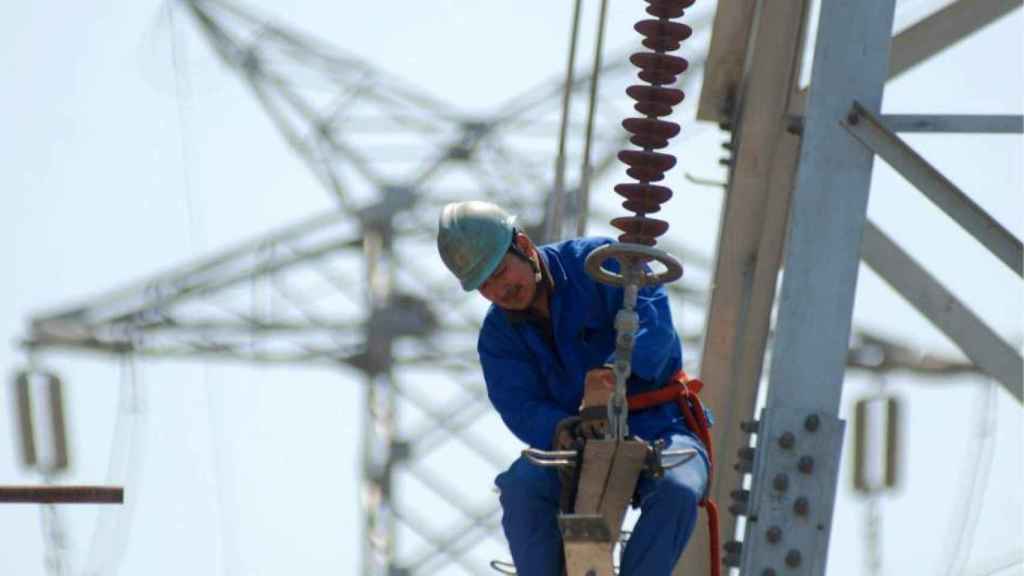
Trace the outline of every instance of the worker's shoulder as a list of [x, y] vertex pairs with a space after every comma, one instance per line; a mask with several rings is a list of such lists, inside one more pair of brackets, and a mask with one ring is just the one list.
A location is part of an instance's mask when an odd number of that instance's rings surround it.
[[511, 323], [503, 310], [494, 304], [490, 304], [485, 314], [478, 337], [478, 347], [485, 342], [493, 343], [497, 341], [505, 341], [511, 339], [512, 333]]
[[568, 252], [589, 252], [602, 245], [609, 244], [615, 242], [612, 238], [600, 236], [587, 236], [585, 237], [577, 237], [557, 242], [543, 245], [543, 248], [561, 253]]
[[611, 238], [596, 236], [591, 237], [578, 237], [542, 246], [541, 249], [548, 253], [557, 255], [561, 258], [570, 258], [576, 260], [585, 259], [589, 253], [601, 246], [615, 242]]

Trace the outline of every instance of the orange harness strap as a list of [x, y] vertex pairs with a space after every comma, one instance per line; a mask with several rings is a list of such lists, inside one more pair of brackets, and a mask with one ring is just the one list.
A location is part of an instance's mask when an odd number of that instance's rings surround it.
[[[632, 412], [675, 401], [679, 407], [688, 427], [700, 438], [707, 450], [709, 465], [708, 485], [710, 486], [714, 467], [713, 447], [708, 422], [703, 405], [697, 395], [704, 386], [699, 379], [691, 378], [680, 369], [671, 379], [667, 385], [659, 389], [627, 397], [628, 408]], [[706, 509], [710, 539], [711, 576], [720, 576], [720, 553], [718, 509], [714, 501], [707, 496], [701, 500], [700, 505]]]

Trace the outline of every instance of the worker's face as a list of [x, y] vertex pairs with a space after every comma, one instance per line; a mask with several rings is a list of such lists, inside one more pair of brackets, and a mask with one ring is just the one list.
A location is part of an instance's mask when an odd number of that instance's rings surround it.
[[[528, 261], [509, 251], [504, 257], [490, 277], [479, 287], [479, 292], [488, 300], [500, 307], [509, 310], [526, 310], [532, 303], [537, 289], [534, 269]], [[536, 258], [536, 254], [529, 240], [520, 235], [517, 240], [520, 249], [532, 258]]]

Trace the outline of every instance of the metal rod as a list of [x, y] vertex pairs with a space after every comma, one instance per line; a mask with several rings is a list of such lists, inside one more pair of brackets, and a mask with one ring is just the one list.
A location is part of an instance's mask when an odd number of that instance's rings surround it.
[[883, 124], [881, 120], [855, 101], [844, 127], [866, 147], [884, 160], [1019, 276], [1024, 277], [1024, 247], [1019, 240]]
[[597, 93], [602, 62], [602, 56], [607, 8], [607, 0], [601, 0], [597, 37], [594, 54], [593, 67], [590, 82], [590, 89], [586, 129], [578, 195], [576, 236], [584, 236], [589, 212], [589, 199], [591, 175], [591, 153], [593, 134], [594, 120], [597, 104]]
[[931, 133], [976, 133], [999, 134], [1017, 134], [1024, 133], [1024, 115], [970, 115], [948, 114], [943, 115], [925, 114], [893, 114], [880, 116], [882, 123], [891, 130], [898, 133], [922, 132]]
[[897, 76], [954, 44], [969, 35], [1021, 6], [1023, 0], [959, 0], [937, 11], [900, 33], [893, 41], [890, 64], [890, 78]]
[[559, 146], [556, 165], [554, 188], [549, 204], [549, 208], [544, 232], [545, 236], [544, 240], [548, 242], [559, 240], [561, 236], [562, 204], [564, 190], [566, 157], [565, 152], [570, 113], [571, 95], [574, 82], [574, 67], [581, 8], [581, 0], [575, 0], [573, 20], [571, 31], [569, 54], [566, 72], [562, 104], [562, 115], [559, 138]]
[[524, 455], [530, 455], [542, 459], [574, 458], [577, 453], [575, 450], [562, 450], [546, 451], [532, 448], [528, 448], [523, 451]]
[[662, 453], [663, 458], [666, 456], [682, 456], [680, 459], [669, 464], [662, 464], [662, 469], [667, 470], [675, 468], [690, 461], [697, 455], [697, 451], [693, 449], [685, 449], [687, 450], [674, 451], [670, 451]]
[[1024, 369], [1021, 355], [951, 293], [871, 222], [867, 221], [865, 225], [861, 251], [862, 260], [877, 273], [945, 335], [953, 341], [975, 365], [999, 382], [1020, 402], [1024, 402]]
[[61, 503], [84, 504], [122, 504], [124, 500], [123, 487], [109, 486], [0, 486], [0, 503], [35, 503], [50, 504]]
[[527, 448], [522, 451], [523, 456], [529, 461], [534, 464], [541, 467], [570, 467], [575, 466], [577, 455], [576, 451], [544, 451], [531, 448]]

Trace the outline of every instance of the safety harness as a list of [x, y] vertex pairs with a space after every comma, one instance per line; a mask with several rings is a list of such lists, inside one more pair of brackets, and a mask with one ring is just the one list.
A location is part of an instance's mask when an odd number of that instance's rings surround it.
[[705, 508], [710, 538], [710, 560], [712, 576], [720, 576], [719, 519], [717, 505], [708, 495], [710, 489], [714, 467], [713, 447], [710, 432], [710, 424], [707, 418], [704, 407], [698, 395], [703, 387], [703, 381], [690, 377], [681, 370], [674, 374], [667, 385], [655, 390], [628, 396], [627, 401], [630, 412], [635, 412], [674, 401], [678, 406], [689, 429], [697, 435], [706, 448], [709, 463], [708, 488], [698, 505]]

